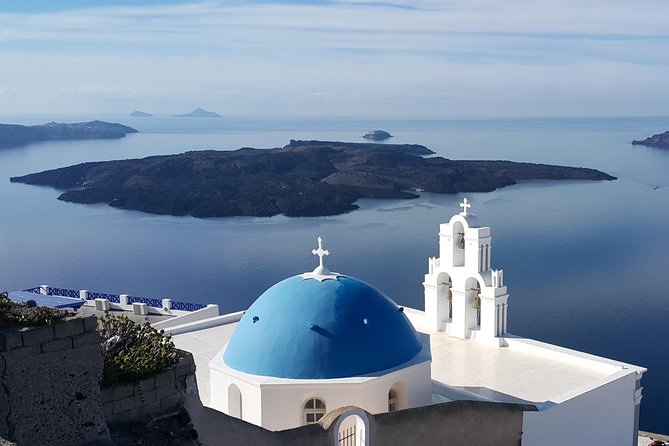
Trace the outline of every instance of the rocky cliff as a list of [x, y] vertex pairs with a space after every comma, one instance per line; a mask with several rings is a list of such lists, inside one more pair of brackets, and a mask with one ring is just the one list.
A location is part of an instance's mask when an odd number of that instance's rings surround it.
[[641, 145], [653, 147], [664, 148], [669, 148], [669, 131], [659, 134], [654, 135], [643, 140], [633, 140], [632, 143], [634, 145]]
[[70, 124], [51, 122], [46, 124], [29, 126], [6, 124], [0, 124], [0, 148], [13, 147], [24, 145], [34, 142], [42, 141], [65, 140], [98, 139], [111, 139], [122, 138], [131, 133], [135, 133], [138, 131], [130, 127], [119, 124], [100, 121], [89, 121], [91, 122], [74, 123]]

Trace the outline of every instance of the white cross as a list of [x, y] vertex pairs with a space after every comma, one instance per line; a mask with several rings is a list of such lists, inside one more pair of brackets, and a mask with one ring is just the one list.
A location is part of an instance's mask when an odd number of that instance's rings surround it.
[[467, 215], [467, 211], [471, 206], [468, 201], [465, 197], [462, 203], [461, 202], [459, 206], [463, 208], [463, 212], [461, 213], [464, 217], [465, 216]]
[[313, 249], [311, 254], [319, 256], [320, 264], [320, 268], [324, 268], [323, 261], [324, 256], [325, 256], [329, 255], [329, 251], [322, 248], [322, 243], [323, 239], [319, 236], [317, 240], [318, 242], [318, 249]]

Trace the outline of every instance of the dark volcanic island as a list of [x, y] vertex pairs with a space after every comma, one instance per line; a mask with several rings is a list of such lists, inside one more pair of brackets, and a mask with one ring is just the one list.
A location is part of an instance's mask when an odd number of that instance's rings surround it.
[[307, 141], [292, 141], [286, 147], [273, 149], [242, 148], [234, 151], [193, 151], [176, 155], [156, 156], [140, 159], [88, 163], [11, 178], [12, 182], [51, 186], [68, 191], [59, 196], [60, 200], [79, 203], [107, 203], [111, 206], [156, 214], [189, 215], [197, 217], [248, 216], [271, 216], [279, 214], [290, 216], [319, 216], [340, 214], [357, 209], [356, 201], [360, 198], [415, 198], [414, 190], [438, 193], [487, 192], [525, 180], [548, 179], [612, 180], [616, 178], [593, 169], [500, 161], [461, 161], [421, 156], [435, 153], [424, 146], [412, 145]]
[[66, 140], [99, 139], [109, 139], [122, 138], [131, 133], [136, 133], [137, 130], [124, 125], [95, 120], [95, 121], [68, 124], [52, 122], [46, 124], [29, 126], [6, 124], [0, 124], [0, 148], [21, 146], [34, 142], [43, 141]]
[[659, 134], [654, 135], [643, 140], [637, 141], [639, 140], [633, 140], [632, 143], [634, 145], [640, 145], [659, 148], [665, 148], [665, 149], [669, 148], [669, 131]]

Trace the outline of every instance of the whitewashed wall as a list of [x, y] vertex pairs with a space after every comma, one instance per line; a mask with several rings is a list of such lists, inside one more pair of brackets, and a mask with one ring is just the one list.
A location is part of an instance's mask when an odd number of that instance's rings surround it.
[[235, 383], [242, 393], [242, 419], [271, 430], [281, 430], [301, 426], [303, 422], [303, 406], [306, 400], [316, 397], [322, 399], [326, 405], [326, 413], [343, 406], [356, 406], [373, 413], [386, 412], [388, 407], [388, 393], [391, 387], [400, 382], [399, 409], [431, 404], [431, 383], [430, 360], [374, 378], [357, 378], [326, 380], [301, 380], [297, 381], [259, 377], [211, 367], [211, 407], [225, 413], [229, 413], [227, 392], [230, 384]]
[[228, 389], [231, 383], [237, 385], [241, 393], [242, 399], [242, 420], [258, 425], [262, 425], [261, 400], [261, 389], [257, 384], [239, 379], [226, 374], [212, 368], [210, 371], [210, 407], [223, 413], [230, 414], [228, 403]]
[[620, 372], [620, 376], [601, 386], [564, 401], [558, 405], [536, 412], [525, 412], [523, 419], [523, 429], [522, 442], [523, 446], [603, 445], [612, 446], [627, 446], [636, 445], [635, 418], [635, 398], [636, 374], [627, 372]]
[[305, 401], [314, 397], [322, 399], [326, 405], [326, 413], [343, 406], [357, 406], [371, 413], [379, 413], [386, 412], [388, 408], [388, 391], [399, 382], [403, 388], [400, 394], [399, 409], [431, 404], [431, 392], [430, 363], [426, 362], [363, 382], [342, 383], [339, 379], [328, 383], [321, 380], [313, 384], [275, 384], [262, 386], [262, 426], [274, 431], [303, 425], [302, 408]]

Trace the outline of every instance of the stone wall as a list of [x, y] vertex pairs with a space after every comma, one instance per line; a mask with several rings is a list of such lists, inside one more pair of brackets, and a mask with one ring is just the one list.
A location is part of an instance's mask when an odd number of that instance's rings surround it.
[[253, 446], [261, 444], [267, 446], [338, 446], [336, 429], [339, 421], [353, 414], [364, 414], [368, 421], [365, 446], [398, 446], [415, 445], [428, 446], [493, 444], [499, 446], [517, 446], [521, 444], [524, 411], [536, 411], [535, 406], [473, 401], [456, 401], [373, 415], [353, 407], [340, 408], [328, 413], [320, 423], [282, 431], [273, 432], [202, 406], [198, 397], [187, 398], [186, 405], [203, 445], [212, 446], [217, 445]]
[[456, 401], [381, 414], [370, 416], [370, 444], [387, 446], [416, 444], [421, 445], [467, 444], [476, 445], [492, 444], [514, 446], [520, 445], [523, 428], [523, 415], [525, 411], [536, 411], [535, 406], [473, 401]]
[[111, 427], [118, 424], [127, 422], [146, 423], [159, 416], [177, 411], [183, 408], [187, 387], [194, 386], [194, 378], [195, 366], [192, 355], [188, 352], [180, 351], [181, 360], [169, 369], [163, 372], [133, 383], [117, 383], [102, 388], [101, 392], [104, 414], [107, 424]]
[[16, 442], [19, 446], [28, 445], [76, 445], [108, 440], [109, 434], [102, 410], [99, 383], [102, 373], [103, 363], [99, 336], [96, 331], [97, 320], [95, 316], [82, 317], [74, 316], [58, 322], [51, 326], [5, 329], [0, 330], [0, 437]]

